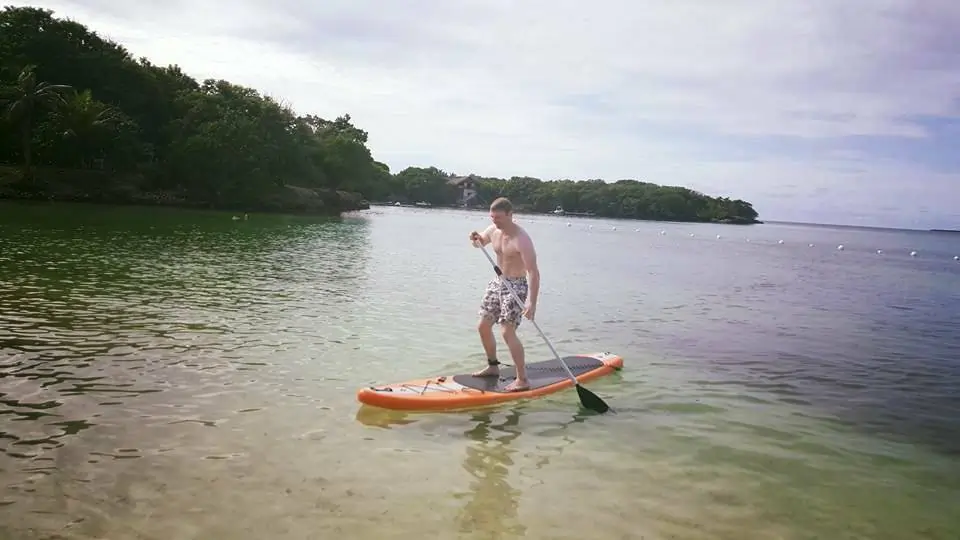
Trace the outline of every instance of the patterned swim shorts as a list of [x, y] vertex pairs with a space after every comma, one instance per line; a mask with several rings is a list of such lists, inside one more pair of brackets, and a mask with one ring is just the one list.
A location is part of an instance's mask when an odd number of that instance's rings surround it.
[[501, 283], [500, 278], [495, 278], [489, 282], [484, 292], [480, 307], [479, 314], [501, 324], [508, 322], [516, 326], [520, 325], [524, 308], [528, 293], [528, 285], [526, 277], [510, 278], [504, 276], [503, 279], [508, 282], [523, 302], [518, 303], [505, 284]]

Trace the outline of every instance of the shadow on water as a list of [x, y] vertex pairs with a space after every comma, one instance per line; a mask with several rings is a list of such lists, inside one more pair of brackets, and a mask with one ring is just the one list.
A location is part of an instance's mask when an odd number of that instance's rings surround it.
[[[75, 204], [3, 204], [0, 213], [0, 423], [0, 471], [12, 486], [14, 470], [27, 471], [46, 452], [63, 447], [73, 435], [128, 423], [133, 413], [142, 427], [196, 420], [197, 413], [213, 415], [223, 398], [242, 394], [247, 383], [232, 384], [239, 373], [258, 369], [265, 378], [285, 378], [290, 367], [272, 365], [276, 360], [277, 344], [293, 334], [308, 334], [311, 351], [319, 351], [339, 340], [329, 316], [350, 317], [354, 299], [368, 277], [369, 224], [366, 219], [260, 215], [234, 220], [230, 213], [158, 208], [138, 208]], [[149, 437], [142, 451], [151, 452]], [[163, 398], [145, 398], [163, 392]]]

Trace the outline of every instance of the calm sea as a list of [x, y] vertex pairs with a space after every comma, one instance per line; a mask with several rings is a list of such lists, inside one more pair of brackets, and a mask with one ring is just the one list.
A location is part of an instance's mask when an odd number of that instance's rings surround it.
[[[481, 367], [484, 357], [475, 329], [477, 305], [493, 270], [466, 236], [489, 222], [484, 212], [380, 207], [341, 219], [306, 218], [163, 209], [7, 203], [0, 205], [0, 538], [155, 539], [459, 538], [724, 539], [955, 539], [960, 537], [960, 266], [960, 234], [769, 224], [750, 227], [520, 216], [538, 247], [543, 282], [538, 322], [562, 354], [610, 350], [626, 358], [623, 373], [586, 384], [616, 410], [615, 415], [586, 415], [573, 391], [481, 412], [394, 414], [359, 407], [354, 394], [361, 386]], [[530, 325], [520, 331], [531, 360], [552, 356]]]

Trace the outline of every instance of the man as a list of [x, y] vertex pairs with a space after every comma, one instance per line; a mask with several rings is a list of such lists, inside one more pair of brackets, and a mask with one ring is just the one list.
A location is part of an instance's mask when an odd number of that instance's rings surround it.
[[[512, 357], [517, 374], [516, 380], [510, 383], [504, 390], [511, 391], [527, 390], [529, 386], [525, 365], [524, 348], [517, 335], [516, 331], [523, 317], [534, 320], [539, 290], [540, 277], [534, 245], [528, 233], [513, 221], [513, 206], [507, 198], [502, 197], [493, 201], [490, 207], [490, 216], [492, 224], [481, 233], [474, 231], [470, 233], [469, 237], [474, 246], [491, 245], [496, 255], [496, 261], [502, 272], [502, 276], [494, 278], [487, 286], [480, 304], [478, 330], [488, 361], [488, 366], [473, 375], [484, 377], [499, 377], [499, 363], [496, 352], [496, 343], [492, 329], [495, 322], [501, 326], [503, 336]], [[518, 304], [502, 280], [508, 281], [525, 305]]]

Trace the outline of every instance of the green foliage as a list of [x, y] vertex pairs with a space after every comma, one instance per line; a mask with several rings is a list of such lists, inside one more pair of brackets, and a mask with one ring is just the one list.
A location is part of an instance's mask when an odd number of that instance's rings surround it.
[[[743, 224], [756, 222], [758, 214], [749, 202], [721, 197], [711, 197], [684, 187], [664, 186], [633, 180], [621, 180], [611, 183], [600, 180], [576, 181], [569, 180], [547, 181], [531, 177], [492, 178], [469, 175], [475, 183], [477, 194], [467, 205], [488, 206], [496, 197], [507, 196], [518, 211], [549, 213], [560, 207], [565, 213], [645, 220], [724, 222]], [[463, 191], [450, 182], [459, 178], [433, 167], [425, 168], [409, 167], [395, 176], [402, 181], [393, 185], [393, 192], [401, 194], [396, 200], [423, 202], [435, 205], [457, 205], [462, 197]]]
[[[312, 115], [298, 116], [291, 109], [252, 89], [221, 80], [195, 81], [175, 66], [159, 67], [144, 59], [135, 60], [123, 47], [103, 39], [76, 22], [54, 18], [49, 10], [7, 7], [0, 14], [0, 104], [4, 113], [0, 122], [0, 162], [23, 167], [20, 193], [49, 196], [83, 184], [84, 199], [102, 199], [120, 193], [154, 194], [161, 198], [202, 206], [245, 209], [285, 209], [290, 201], [315, 200], [304, 209], [344, 210], [343, 201], [354, 207], [365, 207], [358, 196], [335, 196], [338, 190], [372, 192], [391, 175], [383, 164], [375, 161], [366, 146], [367, 133], [353, 125], [348, 114], [329, 121]], [[99, 171], [101, 183], [80, 181]]]
[[[463, 191], [451, 181], [455, 176], [435, 168], [409, 167], [395, 174], [370, 154], [367, 132], [354, 125], [348, 113], [330, 121], [311, 114], [297, 115], [288, 107], [254, 90], [222, 80], [195, 81], [176, 66], [158, 67], [145, 58], [134, 59], [122, 46], [104, 39], [77, 22], [55, 18], [48, 9], [6, 7], [0, 16], [0, 162], [22, 170], [15, 187], [10, 188], [11, 167], [0, 167], [0, 197], [31, 196], [131, 202], [155, 202], [250, 210], [338, 211], [368, 207], [363, 200], [421, 202], [436, 205], [460, 205]], [[542, 181], [536, 178], [514, 177], [510, 179], [478, 178], [476, 204], [485, 205], [501, 194], [509, 197], [523, 210], [548, 213], [558, 206], [570, 212], [643, 219], [755, 221], [757, 214], [747, 202], [710, 197], [682, 188], [625, 180], [610, 184], [600, 181]]]
[[479, 196], [488, 201], [499, 196], [507, 196], [517, 207], [536, 212], [551, 212], [558, 206], [568, 213], [595, 215], [601, 217], [678, 221], [723, 221], [735, 223], [753, 223], [759, 215], [746, 201], [711, 197], [687, 188], [671, 186], [664, 186], [633, 180], [621, 180], [610, 183], [599, 180], [579, 181], [566, 180], [548, 181], [527, 177], [513, 177], [508, 180], [489, 179], [481, 183]]

